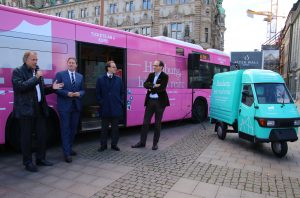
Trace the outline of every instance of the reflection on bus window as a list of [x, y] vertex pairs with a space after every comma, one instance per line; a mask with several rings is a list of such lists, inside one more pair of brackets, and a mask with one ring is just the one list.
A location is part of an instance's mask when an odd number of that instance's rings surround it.
[[218, 65], [201, 61], [200, 60], [200, 64], [193, 67], [194, 68], [189, 68], [189, 88], [198, 88], [211, 89], [212, 83], [212, 81], [214, 74], [224, 72], [229, 71], [229, 67], [227, 66]]
[[291, 103], [293, 102], [291, 97], [284, 84], [282, 83], [259, 83], [255, 84], [255, 89], [258, 102], [258, 103], [263, 104], [280, 104]]

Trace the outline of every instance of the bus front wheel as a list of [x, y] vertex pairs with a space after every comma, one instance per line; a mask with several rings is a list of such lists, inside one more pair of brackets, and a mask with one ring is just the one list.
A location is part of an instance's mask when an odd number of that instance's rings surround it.
[[285, 142], [271, 142], [271, 146], [272, 150], [275, 155], [276, 156], [280, 158], [284, 157], [287, 154], [288, 148], [287, 142], [283, 141]]
[[192, 107], [192, 118], [194, 122], [199, 123], [203, 121], [207, 118], [207, 107], [206, 102], [202, 101], [204, 100], [198, 99], [194, 102], [194, 103]]

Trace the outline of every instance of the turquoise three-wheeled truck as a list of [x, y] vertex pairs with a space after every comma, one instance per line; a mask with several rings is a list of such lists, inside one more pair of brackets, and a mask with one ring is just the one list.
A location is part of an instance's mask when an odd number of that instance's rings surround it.
[[224, 140], [227, 132], [233, 132], [238, 133], [239, 137], [255, 143], [260, 142], [271, 142], [272, 152], [278, 157], [284, 157], [288, 150], [287, 141], [294, 141], [298, 140], [297, 134], [300, 123], [300, 116], [296, 106], [281, 76], [277, 73], [267, 70], [250, 69], [248, 70], [240, 70], [216, 74], [213, 79], [213, 83], [210, 108], [210, 121], [215, 124], [215, 130], [219, 138]]

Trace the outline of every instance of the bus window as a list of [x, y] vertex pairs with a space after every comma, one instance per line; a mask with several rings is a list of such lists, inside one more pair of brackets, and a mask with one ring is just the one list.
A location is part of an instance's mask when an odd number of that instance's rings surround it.
[[176, 47], [176, 55], [183, 56], [184, 56], [184, 49], [182, 48]]

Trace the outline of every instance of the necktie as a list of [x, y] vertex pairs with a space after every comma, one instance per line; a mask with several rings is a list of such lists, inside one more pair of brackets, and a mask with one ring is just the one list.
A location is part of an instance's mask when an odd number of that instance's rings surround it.
[[75, 83], [74, 74], [72, 71], [71, 76], [71, 83], [73, 87], [75, 87]]
[[111, 74], [110, 73], [109, 78], [112, 78], [114, 76]]

